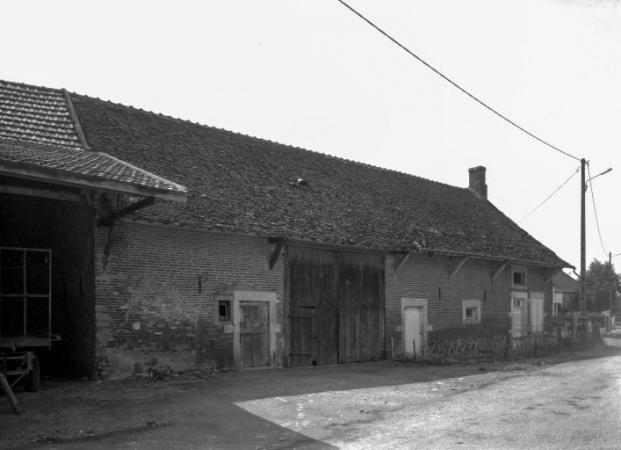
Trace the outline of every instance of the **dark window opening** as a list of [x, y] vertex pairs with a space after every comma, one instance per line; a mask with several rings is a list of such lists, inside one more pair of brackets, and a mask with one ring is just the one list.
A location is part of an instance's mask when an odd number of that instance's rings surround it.
[[0, 337], [46, 337], [50, 335], [51, 268], [51, 250], [36, 249], [0, 248]]
[[219, 321], [222, 322], [227, 322], [231, 321], [231, 302], [229, 301], [219, 301], [218, 307], [219, 317]]
[[523, 273], [519, 272], [516, 272], [512, 275], [514, 276], [513, 283], [517, 285], [522, 285], [524, 284], [523, 279]]
[[478, 308], [476, 307], [467, 307], [465, 310], [465, 315], [466, 319], [473, 320], [478, 320]]

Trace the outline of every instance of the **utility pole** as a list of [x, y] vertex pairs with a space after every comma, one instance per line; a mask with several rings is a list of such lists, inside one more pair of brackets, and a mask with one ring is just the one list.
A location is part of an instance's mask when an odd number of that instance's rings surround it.
[[612, 252], [609, 252], [609, 261], [610, 277], [609, 298], [609, 309], [610, 313], [609, 324], [608, 322], [609, 327], [608, 332], [612, 326], [613, 308], [613, 299], [616, 300], [616, 291], [615, 287], [616, 273], [613, 269], [612, 262], [612, 258], [621, 255], [621, 253], [616, 254], [612, 256]]
[[608, 295], [609, 299], [609, 315], [608, 319], [606, 323], [606, 328], [607, 332], [610, 332], [612, 327], [612, 300], [613, 282], [612, 275], [613, 277], [612, 264], [612, 252], [609, 252], [609, 266], [611, 279], [610, 277], [610, 283]]
[[580, 306], [580, 316], [584, 318], [586, 314], [586, 241], [585, 208], [585, 197], [587, 186], [586, 184], [585, 171], [586, 162], [584, 158], [581, 161], [581, 222], [580, 255], [580, 296], [579, 300]]
[[585, 173], [586, 161], [583, 157], [581, 160], [581, 235], [580, 274], [580, 315], [582, 318], [586, 318], [586, 235], [585, 212], [585, 196], [587, 188], [587, 182], [612, 171], [612, 167], [586, 180]]

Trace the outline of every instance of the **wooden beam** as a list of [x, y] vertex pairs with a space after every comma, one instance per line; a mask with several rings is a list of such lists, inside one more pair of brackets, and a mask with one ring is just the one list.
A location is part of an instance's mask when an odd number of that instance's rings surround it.
[[4, 373], [0, 373], [0, 386], [4, 392], [6, 397], [7, 397], [15, 415], [21, 414], [21, 409], [8, 381]]
[[43, 189], [14, 186], [0, 185], [0, 193], [44, 198], [81, 203], [86, 203], [86, 200], [80, 195], [63, 191], [55, 191]]
[[504, 261], [493, 274], [492, 277], [492, 281], [495, 281], [498, 276], [502, 273], [507, 266], [508, 265], [508, 261]]
[[453, 279], [470, 257], [466, 256], [467, 257], [462, 258], [457, 264], [451, 271], [449, 276], [449, 280]]
[[408, 252], [403, 258], [398, 265], [399, 266], [396, 266], [394, 270], [394, 274], [396, 275], [398, 271], [402, 268], [409, 259], [413, 253], [414, 252]]
[[115, 221], [131, 213], [148, 206], [152, 205], [154, 202], [154, 197], [148, 197], [122, 209], [119, 211], [113, 212], [106, 217], [99, 220], [98, 226], [107, 226], [111, 224]]
[[[282, 238], [278, 240], [277, 239], [275, 248], [269, 260], [269, 269], [272, 270], [277, 261], [279, 256], [286, 241], [286, 238]], [[274, 242], [274, 240], [270, 239], [270, 242]]]
[[558, 268], [554, 270], [550, 276], [546, 279], [545, 284], [547, 284], [553, 281], [553, 279], [561, 270], [562, 269]]
[[93, 191], [87, 190], [81, 190], [81, 196], [88, 205], [92, 207], [94, 204]]

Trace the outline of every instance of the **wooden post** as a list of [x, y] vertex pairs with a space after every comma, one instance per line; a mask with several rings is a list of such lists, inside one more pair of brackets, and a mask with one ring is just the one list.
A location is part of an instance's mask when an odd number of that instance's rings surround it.
[[564, 323], [564, 317], [561, 315], [559, 322], [557, 326], [557, 338], [558, 352], [560, 353], [562, 350], [562, 327]]
[[0, 384], [2, 388], [10, 403], [15, 415], [22, 414], [20, 409], [16, 398], [6, 377], [4, 373], [0, 372]]
[[443, 365], [444, 365], [445, 361], [445, 356], [444, 347], [440, 341], [440, 346], [439, 344], [440, 350], [440, 364]]

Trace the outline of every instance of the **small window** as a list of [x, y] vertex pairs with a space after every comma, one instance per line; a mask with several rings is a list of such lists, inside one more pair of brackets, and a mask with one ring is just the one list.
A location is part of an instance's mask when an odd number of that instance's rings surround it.
[[521, 312], [527, 303], [528, 293], [524, 291], [511, 291], [511, 300], [510, 304], [511, 306], [511, 312], [514, 313]]
[[231, 320], [231, 302], [227, 300], [222, 300], [218, 302], [218, 307], [219, 321], [222, 322], [230, 322]]
[[467, 307], [465, 310], [465, 319], [468, 320], [474, 321], [478, 321], [478, 318], [479, 308], [475, 307]]
[[481, 324], [481, 300], [465, 300], [462, 302], [463, 306], [463, 321], [465, 325], [472, 324]]
[[517, 288], [527, 288], [527, 271], [525, 266], [512, 266], [512, 287]]

